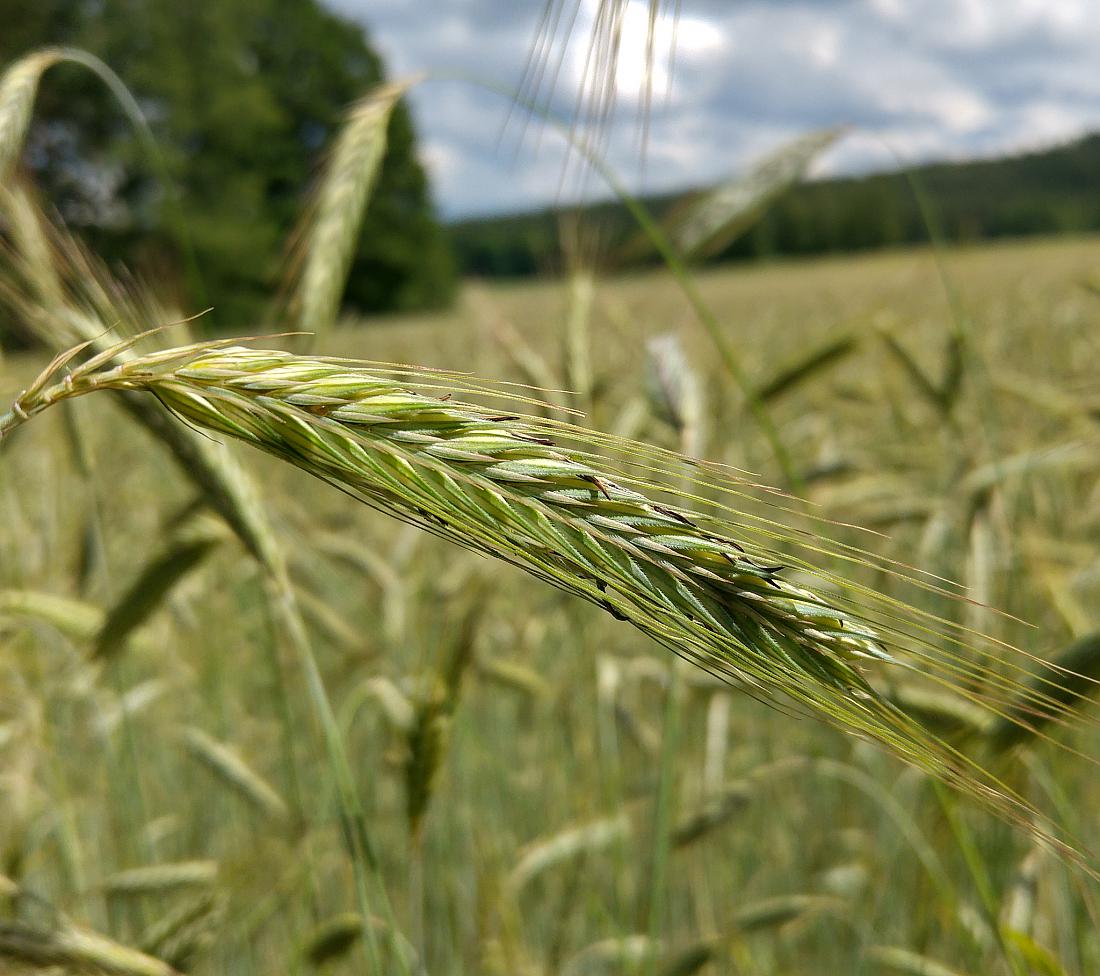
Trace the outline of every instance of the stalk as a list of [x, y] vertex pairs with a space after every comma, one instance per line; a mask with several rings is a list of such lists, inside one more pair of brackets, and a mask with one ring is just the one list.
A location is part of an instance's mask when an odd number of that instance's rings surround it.
[[4, 438], [21, 423], [25, 418], [20, 417], [15, 410], [11, 410], [0, 416], [0, 444], [4, 444]]
[[[664, 717], [658, 789], [653, 816], [653, 841], [649, 874], [649, 895], [644, 922], [651, 943], [655, 945], [659, 943], [664, 925], [667, 900], [667, 875], [672, 826], [676, 799], [676, 757], [679, 744], [680, 714], [683, 680], [674, 660], [670, 669]], [[658, 959], [655, 954], [647, 961], [646, 976], [656, 976]]]

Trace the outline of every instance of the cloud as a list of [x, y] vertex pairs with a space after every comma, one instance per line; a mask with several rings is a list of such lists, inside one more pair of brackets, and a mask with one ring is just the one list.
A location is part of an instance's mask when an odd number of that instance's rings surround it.
[[[721, 179], [782, 140], [814, 128], [845, 122], [856, 129], [826, 160], [826, 171], [848, 172], [893, 165], [896, 153], [907, 159], [960, 158], [1045, 145], [1100, 126], [1100, 75], [1093, 63], [1100, 41], [1100, 5], [1093, 0], [704, 0], [683, 0], [673, 65], [669, 63], [670, 31], [667, 23], [658, 26], [654, 98], [644, 164], [641, 160], [636, 109], [641, 105], [647, 0], [633, 0], [624, 25], [624, 52], [617, 74], [622, 93], [615, 121], [607, 133], [606, 158], [634, 189], [671, 189]], [[366, 25], [394, 75], [429, 69], [441, 77], [415, 89], [413, 107], [441, 213], [452, 216], [546, 205], [582, 194], [607, 195], [596, 178], [562, 180], [567, 154], [560, 136], [538, 123], [526, 127], [508, 100], [455, 77], [474, 75], [513, 89], [522, 77], [544, 2], [538, 0], [327, 0], [335, 10]], [[581, 0], [574, 45], [564, 52], [555, 88], [545, 83], [540, 90], [555, 112], [570, 115], [584, 73], [586, 28], [593, 20], [596, 0]]]

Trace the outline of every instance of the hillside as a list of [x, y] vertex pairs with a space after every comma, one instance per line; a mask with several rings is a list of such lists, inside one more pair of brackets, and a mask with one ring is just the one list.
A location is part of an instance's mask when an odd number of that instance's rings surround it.
[[[716, 257], [714, 261], [857, 251], [927, 241], [931, 231], [914, 192], [914, 184], [922, 189], [932, 218], [947, 241], [966, 242], [1006, 237], [1082, 232], [1100, 229], [1100, 133], [1048, 150], [988, 160], [924, 165], [911, 171], [824, 180], [801, 185], [779, 200], [749, 232]], [[560, 263], [560, 227], [565, 211], [551, 210], [461, 221], [450, 225], [449, 232], [459, 267], [463, 274], [490, 277], [519, 277], [556, 270]], [[626, 209], [614, 201], [585, 208], [584, 224], [598, 229], [603, 260], [618, 267], [645, 264], [653, 258], [615, 255], [636, 233]], [[689, 193], [647, 197], [645, 204], [659, 216]]]

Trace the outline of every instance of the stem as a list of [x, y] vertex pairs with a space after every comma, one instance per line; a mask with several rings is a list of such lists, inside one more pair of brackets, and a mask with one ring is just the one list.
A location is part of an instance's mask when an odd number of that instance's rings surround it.
[[425, 942], [425, 929], [424, 925], [425, 911], [424, 859], [422, 835], [412, 839], [409, 855], [410, 938], [418, 953], [421, 960], [427, 960], [427, 948]]
[[985, 920], [994, 936], [1003, 958], [1015, 976], [1025, 976], [1025, 966], [1017, 947], [1007, 939], [999, 918], [1000, 912], [1000, 900], [974, 837], [964, 820], [955, 800], [941, 783], [933, 781], [933, 787], [958, 848], [961, 852], [972, 881], [977, 892]]
[[24, 420], [15, 410], [10, 410], [0, 417], [0, 442], [15, 428], [19, 426]]
[[358, 903], [363, 925], [363, 936], [372, 972], [381, 972], [379, 949], [371, 920], [368, 873], [377, 869], [373, 846], [369, 839], [364, 815], [359, 801], [350, 767], [335, 717], [315, 658], [299, 612], [291, 583], [283, 571], [269, 574], [269, 599], [281, 618], [287, 635], [305, 675], [309, 697], [321, 726], [330, 767], [334, 777], [343, 835], [352, 866]]
[[[667, 874], [675, 796], [675, 762], [678, 748], [681, 700], [683, 681], [679, 658], [674, 658], [670, 661], [668, 694], [665, 707], [658, 791], [654, 814], [653, 845], [649, 879], [649, 898], [646, 923], [648, 936], [653, 946], [658, 944], [665, 921]], [[649, 976], [655, 976], [657, 969], [657, 952], [649, 957], [645, 972]]]
[[363, 936], [373, 974], [382, 972], [378, 944], [372, 920], [370, 887], [373, 880], [398, 966], [398, 971], [409, 976], [411, 969], [394, 912], [386, 891], [380, 868], [339, 726], [298, 607], [297, 597], [283, 565], [269, 573], [270, 598], [284, 624], [284, 628], [305, 675], [308, 695], [322, 729], [327, 756], [333, 776], [338, 808], [345, 845], [352, 863], [358, 905], [363, 921]]

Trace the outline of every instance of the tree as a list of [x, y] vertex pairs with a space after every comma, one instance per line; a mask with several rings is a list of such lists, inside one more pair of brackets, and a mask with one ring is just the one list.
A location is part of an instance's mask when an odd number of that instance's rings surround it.
[[[74, 68], [60, 68], [46, 80], [26, 161], [63, 217], [90, 237], [96, 250], [163, 278], [168, 267], [188, 268], [190, 250], [194, 267], [178, 281], [190, 307], [202, 301], [214, 306], [217, 327], [254, 327], [285, 266], [285, 242], [303, 206], [311, 180], [347, 106], [384, 78], [383, 67], [360, 28], [321, 8], [314, 0], [227, 0], [193, 5], [172, 0], [106, 0], [100, 3], [45, 2], [29, 17], [0, 0], [0, 13], [20, 30], [0, 37], [0, 55], [7, 61], [38, 45], [62, 43], [89, 49], [116, 70], [138, 99], [157, 134], [176, 193], [175, 204], [109, 97]], [[388, 151], [366, 219], [345, 298], [356, 311], [405, 310], [443, 303], [452, 292], [453, 268], [447, 245], [433, 214], [426, 177], [415, 156], [416, 137], [406, 108], [399, 106], [391, 122]]]

